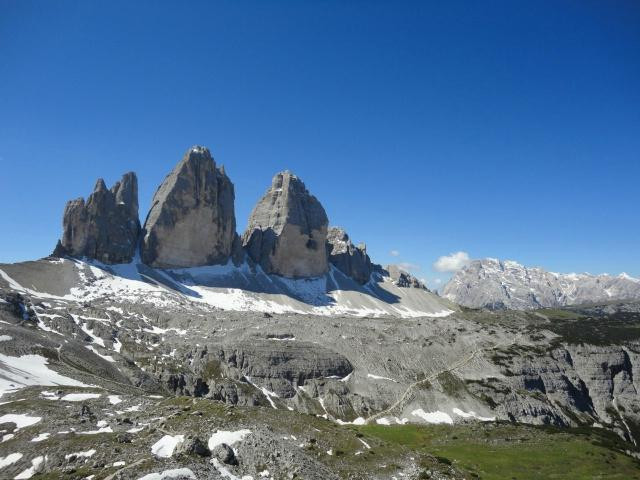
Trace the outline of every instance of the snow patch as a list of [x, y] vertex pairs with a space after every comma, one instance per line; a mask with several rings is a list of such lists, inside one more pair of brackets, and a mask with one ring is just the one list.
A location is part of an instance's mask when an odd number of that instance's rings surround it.
[[44, 356], [31, 354], [18, 357], [11, 357], [0, 353], [0, 395], [31, 385], [92, 387], [77, 380], [66, 377], [47, 367], [48, 361]]
[[236, 431], [226, 431], [220, 430], [212, 434], [208, 441], [208, 446], [211, 451], [220, 444], [224, 443], [230, 446], [234, 444], [243, 440], [243, 438], [251, 433], [251, 431], [247, 429], [243, 429]]
[[11, 454], [10, 454], [5, 457], [0, 457], [0, 469], [1, 469], [12, 464], [17, 462], [18, 461], [23, 457], [23, 453], [13, 453]]
[[43, 463], [47, 460], [48, 456], [38, 456], [31, 461], [32, 466], [25, 470], [15, 477], [15, 480], [22, 480], [31, 478], [34, 475], [40, 470]]
[[388, 377], [380, 376], [372, 374], [368, 373], [370, 374], [367, 374], [367, 377], [376, 380], [387, 380], [395, 383], [399, 383], [397, 381]]
[[186, 468], [179, 468], [177, 469], [166, 470], [160, 473], [151, 473], [139, 478], [138, 480], [165, 480], [179, 478], [186, 478], [196, 480], [196, 476], [190, 469]]
[[465, 412], [457, 408], [453, 408], [452, 410], [454, 414], [455, 414], [464, 418], [472, 418], [481, 421], [485, 422], [494, 421], [496, 420], [496, 417], [485, 417], [477, 415], [474, 411]]
[[24, 414], [5, 414], [0, 417], [0, 424], [5, 423], [12, 423], [16, 424], [16, 430], [34, 425], [42, 420], [42, 417], [31, 416]]
[[151, 450], [154, 455], [158, 457], [167, 458], [172, 456], [177, 445], [184, 441], [184, 435], [165, 435], [153, 445], [152, 444]]
[[427, 423], [436, 424], [453, 424], [453, 420], [451, 416], [444, 412], [438, 411], [430, 412], [426, 412], [422, 409], [416, 409], [411, 412], [412, 415], [424, 419]]
[[46, 440], [50, 437], [50, 433], [42, 433], [32, 439], [31, 442], [40, 442]]
[[81, 457], [82, 458], [89, 458], [95, 454], [97, 450], [93, 449], [88, 450], [65, 455], [65, 459], [70, 460], [68, 459]]
[[101, 397], [101, 394], [95, 393], [71, 393], [67, 394], [59, 399], [63, 401], [75, 402], [84, 401], [92, 399], [96, 399]]

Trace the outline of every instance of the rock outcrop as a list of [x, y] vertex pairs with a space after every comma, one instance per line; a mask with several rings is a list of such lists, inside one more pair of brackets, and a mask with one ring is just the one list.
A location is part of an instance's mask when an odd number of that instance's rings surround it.
[[209, 150], [203, 147], [196, 146], [188, 150], [184, 157], [166, 178], [155, 193], [150, 210], [144, 225], [144, 235], [141, 246], [142, 261], [151, 267], [168, 268], [188, 267], [226, 263], [239, 245], [237, 238], [234, 205], [235, 196], [233, 184], [226, 175], [223, 167], [217, 168]]
[[385, 268], [387, 273], [397, 286], [405, 288], [416, 288], [421, 289], [428, 290], [426, 286], [422, 282], [412, 275], [405, 271], [397, 265], [389, 265]]
[[489, 258], [474, 261], [456, 273], [443, 289], [443, 297], [465, 306], [475, 308], [508, 309], [526, 310], [547, 307], [555, 307], [621, 300], [640, 300], [640, 281], [625, 274], [618, 275], [560, 274], [546, 271], [540, 268], [528, 268], [516, 262]]
[[339, 227], [331, 227], [328, 232], [327, 237], [327, 250], [329, 257], [329, 262], [346, 275], [350, 277], [360, 284], [364, 284], [368, 282], [373, 269], [371, 261], [366, 251], [366, 247], [363, 243], [355, 246], [351, 241], [345, 231]]
[[131, 261], [135, 253], [140, 227], [138, 215], [138, 187], [135, 173], [128, 172], [108, 190], [102, 178], [98, 180], [92, 193], [86, 201], [82, 198], [70, 201], [66, 205], [63, 218], [63, 234], [54, 252], [54, 256], [71, 256], [92, 258], [108, 264], [126, 263]]
[[261, 266], [265, 272], [293, 278], [318, 277], [328, 272], [328, 257], [325, 245], [327, 236], [328, 219], [324, 209], [318, 200], [308, 192], [303, 182], [297, 177], [286, 170], [275, 175], [271, 186], [252, 211], [247, 229], [243, 236], [243, 245], [252, 259]]

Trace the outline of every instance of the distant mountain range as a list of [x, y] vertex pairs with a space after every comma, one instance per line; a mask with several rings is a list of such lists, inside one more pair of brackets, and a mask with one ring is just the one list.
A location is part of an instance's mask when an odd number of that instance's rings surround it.
[[621, 300], [640, 300], [640, 280], [629, 276], [623, 273], [616, 276], [606, 274], [596, 275], [585, 273], [561, 274], [547, 271], [541, 268], [528, 268], [514, 261], [488, 258], [474, 261], [456, 273], [443, 289], [442, 296], [463, 306], [479, 308], [528, 310], [545, 307], [555, 307]]

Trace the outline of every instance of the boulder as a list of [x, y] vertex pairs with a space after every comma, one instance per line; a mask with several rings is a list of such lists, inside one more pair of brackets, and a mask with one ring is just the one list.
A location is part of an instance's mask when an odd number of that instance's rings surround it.
[[254, 208], [249, 219], [248, 227], [243, 236], [243, 245], [251, 259], [258, 263], [266, 273], [271, 273], [291, 278], [304, 278], [321, 276], [328, 271], [328, 257], [325, 246], [327, 237], [328, 219], [324, 209], [318, 200], [308, 192], [304, 184], [297, 176], [285, 171], [275, 175], [271, 186]]
[[63, 218], [63, 234], [53, 254], [59, 257], [65, 256], [86, 257], [98, 260], [106, 264], [127, 263], [131, 261], [135, 253], [140, 227], [138, 215], [138, 187], [135, 173], [128, 172], [108, 190], [103, 179], [98, 179], [93, 192], [86, 201], [82, 198], [70, 201], [66, 205]]
[[206, 147], [195, 146], [188, 150], [181, 161], [165, 179], [154, 195], [151, 208], [144, 225], [144, 235], [141, 246], [142, 261], [151, 267], [168, 268], [189, 267], [227, 263], [239, 245], [236, 232], [236, 223], [234, 209], [234, 187], [224, 171], [224, 167], [217, 168], [209, 151]]
[[366, 251], [366, 246], [362, 244], [355, 246], [351, 241], [345, 231], [339, 227], [331, 227], [328, 232], [327, 239], [327, 250], [329, 257], [329, 262], [346, 275], [350, 277], [360, 284], [364, 284], [368, 282], [373, 269], [371, 261]]
[[238, 461], [232, 448], [228, 444], [222, 443], [213, 448], [212, 456], [222, 463], [230, 465], [237, 465]]
[[206, 457], [212, 455], [206, 443], [196, 436], [189, 435], [183, 440], [185, 441], [179, 443], [176, 449], [176, 455], [182, 455], [197, 456]]

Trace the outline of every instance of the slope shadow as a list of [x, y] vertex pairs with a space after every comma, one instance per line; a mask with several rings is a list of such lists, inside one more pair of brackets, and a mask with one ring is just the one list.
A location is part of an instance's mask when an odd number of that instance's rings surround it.
[[305, 279], [293, 279], [267, 274], [257, 265], [249, 266], [246, 262], [237, 267], [232, 264], [164, 270], [149, 267], [141, 263], [138, 257], [128, 264], [107, 265], [100, 262], [83, 259], [67, 258], [77, 264], [87, 264], [102, 270], [114, 276], [159, 287], [194, 298], [203, 299], [202, 294], [192, 287], [202, 287], [226, 289], [238, 289], [255, 294], [283, 295], [299, 302], [315, 307], [332, 306], [337, 304], [336, 299], [331, 296], [332, 292], [353, 292], [387, 304], [400, 303], [400, 296], [380, 286], [383, 281], [382, 272], [378, 271], [373, 273], [369, 282], [362, 286], [331, 265], [328, 273], [321, 277]]

